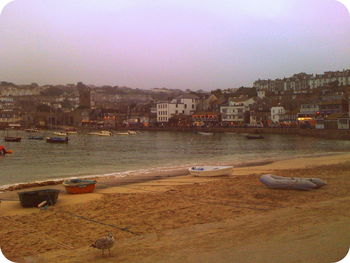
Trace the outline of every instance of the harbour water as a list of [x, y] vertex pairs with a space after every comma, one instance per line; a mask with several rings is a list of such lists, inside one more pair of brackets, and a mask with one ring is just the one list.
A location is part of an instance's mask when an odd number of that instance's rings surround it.
[[13, 151], [13, 153], [0, 158], [0, 185], [47, 180], [77, 176], [108, 175], [124, 176], [131, 171], [159, 170], [174, 167], [183, 167], [204, 164], [228, 164], [260, 160], [284, 158], [350, 152], [350, 141], [340, 140], [330, 140], [290, 135], [266, 135], [264, 140], [249, 140], [242, 134], [217, 133], [212, 136], [205, 136], [189, 132], [173, 132], [159, 131], [157, 132], [143, 132], [139, 134], [126, 136], [118, 135], [107, 137], [82, 134], [69, 135], [70, 139], [69, 144], [52, 144], [41, 141], [27, 139], [28, 133], [19, 134], [23, 138], [21, 143], [9, 143], [2, 141], [0, 144]]

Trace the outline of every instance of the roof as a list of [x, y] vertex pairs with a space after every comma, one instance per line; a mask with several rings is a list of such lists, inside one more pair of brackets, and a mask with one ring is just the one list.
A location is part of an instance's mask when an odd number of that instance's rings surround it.
[[196, 95], [192, 94], [183, 94], [178, 96], [174, 99], [198, 99], [200, 98]]

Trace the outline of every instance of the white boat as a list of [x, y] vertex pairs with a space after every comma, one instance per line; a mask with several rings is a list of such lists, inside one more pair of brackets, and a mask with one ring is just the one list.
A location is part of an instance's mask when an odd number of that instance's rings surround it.
[[130, 135], [136, 135], [138, 133], [135, 131], [129, 130], [128, 133]]
[[190, 174], [196, 176], [215, 176], [230, 175], [232, 172], [233, 166], [197, 166], [189, 168], [189, 170]]
[[88, 135], [92, 135], [105, 136], [112, 136], [112, 132], [108, 131], [100, 131], [98, 132], [92, 132], [88, 133]]
[[67, 136], [67, 133], [65, 132], [53, 132], [54, 135], [61, 136]]
[[198, 134], [208, 136], [214, 135], [214, 133], [210, 132], [198, 132]]

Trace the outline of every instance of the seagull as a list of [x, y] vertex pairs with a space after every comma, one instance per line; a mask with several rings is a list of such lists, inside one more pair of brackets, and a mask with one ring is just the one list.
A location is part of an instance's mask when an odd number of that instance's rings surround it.
[[102, 251], [102, 255], [104, 255], [104, 250], [107, 249], [108, 249], [109, 253], [110, 256], [110, 248], [112, 248], [114, 244], [115, 240], [112, 233], [110, 231], [105, 237], [98, 239], [92, 244], [91, 243], [90, 247], [95, 247], [93, 248], [101, 249]]

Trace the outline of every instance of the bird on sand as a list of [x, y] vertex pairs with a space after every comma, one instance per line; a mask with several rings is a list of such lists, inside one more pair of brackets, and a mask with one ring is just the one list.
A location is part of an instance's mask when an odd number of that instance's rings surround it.
[[90, 245], [90, 247], [95, 247], [93, 248], [101, 249], [102, 251], [102, 255], [104, 255], [104, 250], [107, 249], [108, 249], [109, 253], [110, 256], [110, 248], [112, 248], [115, 242], [115, 240], [112, 233], [110, 231], [106, 236], [96, 240], [93, 244]]

